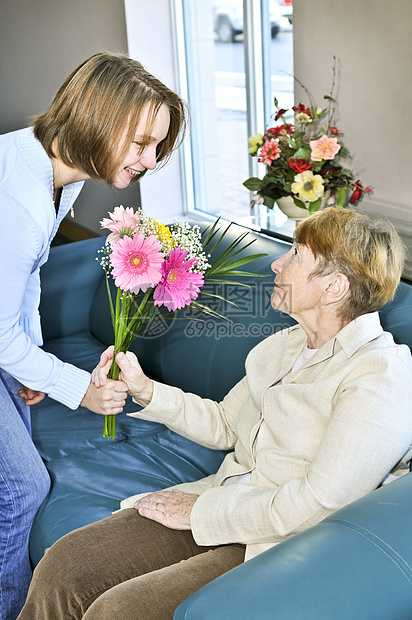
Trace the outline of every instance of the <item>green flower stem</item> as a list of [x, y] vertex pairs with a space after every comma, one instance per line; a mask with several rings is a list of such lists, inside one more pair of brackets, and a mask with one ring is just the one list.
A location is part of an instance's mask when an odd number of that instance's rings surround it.
[[120, 306], [121, 302], [121, 298], [122, 292], [120, 288], [117, 289], [116, 303], [114, 321], [114, 325], [113, 323], [114, 331], [115, 341], [116, 343], [119, 322]]
[[143, 298], [140, 303], [138, 308], [132, 319], [130, 320], [129, 324], [125, 326], [124, 334], [124, 341], [126, 338], [129, 343], [133, 340], [135, 336], [139, 334], [147, 323], [149, 319], [152, 312], [148, 312], [149, 300], [152, 293], [150, 288], [145, 294]]
[[[118, 288], [116, 302], [114, 317], [114, 333], [115, 337], [113, 358], [108, 378], [115, 380], [119, 380], [120, 370], [115, 360], [117, 353], [127, 351], [131, 343], [138, 334], [142, 332], [152, 313], [149, 306], [149, 299], [153, 289], [149, 289], [145, 294], [136, 312], [130, 320], [129, 317], [132, 297]], [[105, 416], [103, 436], [111, 439], [115, 439], [115, 427], [116, 415]]]
[[[125, 326], [127, 324], [127, 320], [130, 303], [128, 303], [124, 297], [124, 294], [119, 287], [117, 291], [116, 304], [114, 318], [114, 334], [115, 338], [113, 359], [108, 376], [109, 379], [118, 380], [120, 372], [120, 369], [115, 361], [115, 357], [119, 352], [124, 351], [123, 347]], [[107, 437], [109, 439], [115, 439], [115, 423], [116, 415], [111, 415], [105, 416], [104, 424], [103, 437]]]

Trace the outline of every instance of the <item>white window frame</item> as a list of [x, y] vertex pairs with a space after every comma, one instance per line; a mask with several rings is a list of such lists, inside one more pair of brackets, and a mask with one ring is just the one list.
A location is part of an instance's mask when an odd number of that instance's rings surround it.
[[[270, 33], [268, 28], [263, 33], [262, 22], [267, 22], [269, 13], [267, 0], [244, 0], [244, 40], [247, 108], [247, 121], [248, 135], [253, 135], [262, 130], [271, 114], [270, 40]], [[191, 64], [193, 60], [193, 49], [189, 55], [185, 27], [189, 22], [191, 10], [196, 2], [201, 2], [205, 0], [170, 0], [173, 29], [173, 38], [176, 63], [176, 74], [178, 78], [180, 95], [193, 107], [194, 103], [190, 96]], [[196, 148], [196, 127], [192, 126], [190, 136], [183, 146], [182, 165], [182, 180], [184, 199], [184, 212], [193, 219], [216, 219], [213, 215], [196, 208], [196, 171], [193, 163], [192, 154]], [[257, 162], [257, 158], [249, 158], [249, 168], [250, 176], [255, 176], [262, 173], [262, 165]], [[264, 227], [264, 221], [267, 211], [266, 207], [260, 207], [260, 211], [255, 207], [252, 216], [260, 215], [259, 225]]]

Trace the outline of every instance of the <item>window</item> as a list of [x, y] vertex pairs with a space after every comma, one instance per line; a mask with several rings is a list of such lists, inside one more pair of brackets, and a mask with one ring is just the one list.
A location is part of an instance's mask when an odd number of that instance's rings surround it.
[[181, 93], [189, 102], [192, 113], [191, 139], [185, 154], [185, 174], [187, 205], [190, 215], [218, 215], [245, 224], [267, 225], [266, 208], [264, 214], [261, 207], [250, 208], [250, 193], [241, 183], [257, 171], [258, 161], [248, 155], [248, 137], [264, 129], [273, 110], [273, 99], [275, 95], [282, 106], [290, 108], [293, 103], [293, 41], [291, 0], [178, 0], [174, 1], [177, 52], [181, 83], [187, 91]]

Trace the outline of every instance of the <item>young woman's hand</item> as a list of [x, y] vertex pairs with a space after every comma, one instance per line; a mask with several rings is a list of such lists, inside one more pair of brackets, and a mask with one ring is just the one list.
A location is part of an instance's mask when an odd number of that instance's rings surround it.
[[31, 389], [23, 385], [23, 388], [18, 392], [19, 396], [23, 399], [28, 406], [34, 405], [38, 403], [44, 399], [46, 395], [44, 392], [39, 391]]
[[107, 379], [111, 366], [113, 358], [114, 350], [114, 346], [110, 345], [101, 355], [99, 365], [92, 371], [92, 381], [96, 388], [103, 387], [106, 383]]
[[111, 415], [121, 413], [125, 404], [128, 393], [128, 387], [126, 383], [122, 381], [118, 381], [107, 379], [104, 385], [98, 388], [91, 382], [83, 399], [80, 404], [93, 412], [104, 415]]

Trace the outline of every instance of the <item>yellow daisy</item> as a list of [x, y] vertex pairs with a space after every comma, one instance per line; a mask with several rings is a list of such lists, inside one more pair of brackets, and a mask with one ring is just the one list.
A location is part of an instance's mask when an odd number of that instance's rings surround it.
[[263, 135], [259, 133], [255, 134], [255, 135], [248, 138], [248, 141], [251, 146], [248, 150], [248, 151], [251, 155], [255, 155], [256, 154], [258, 149], [262, 146], [263, 142]]
[[145, 217], [144, 225], [145, 235], [155, 235], [161, 243], [164, 250], [168, 250], [176, 248], [176, 243], [172, 237], [169, 227], [160, 223], [153, 218], [149, 217]]
[[319, 175], [314, 175], [311, 170], [307, 170], [297, 175], [296, 175], [292, 184], [291, 189], [294, 194], [298, 194], [300, 199], [304, 202], [313, 202], [324, 195], [324, 183], [323, 178]]
[[295, 115], [295, 119], [298, 123], [305, 124], [311, 123], [313, 122], [311, 117], [306, 114], [306, 113], [301, 112]]

